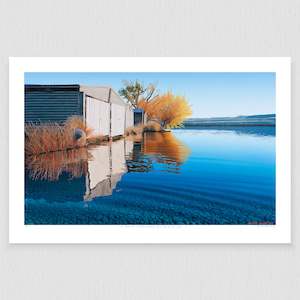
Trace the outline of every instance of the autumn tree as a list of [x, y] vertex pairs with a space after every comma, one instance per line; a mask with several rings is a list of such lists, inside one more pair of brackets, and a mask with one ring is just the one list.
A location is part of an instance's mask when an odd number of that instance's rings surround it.
[[133, 81], [125, 81], [123, 82], [124, 86], [123, 88], [119, 90], [119, 94], [127, 100], [127, 102], [131, 104], [134, 108], [138, 108], [139, 103], [140, 101], [149, 102], [154, 99], [158, 96], [158, 93], [156, 85], [151, 83], [146, 86], [144, 84], [137, 80]]
[[151, 101], [145, 101], [143, 100], [138, 103], [138, 107], [143, 109], [147, 114], [149, 120], [153, 120], [159, 122], [163, 128], [173, 128], [180, 127], [183, 121], [192, 114], [191, 108], [188, 102], [185, 97], [173, 95], [170, 91], [167, 93], [157, 97]]

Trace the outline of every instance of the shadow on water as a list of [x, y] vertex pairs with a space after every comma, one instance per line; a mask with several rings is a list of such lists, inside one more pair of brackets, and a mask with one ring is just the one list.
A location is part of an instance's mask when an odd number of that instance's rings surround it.
[[54, 152], [46, 154], [26, 157], [25, 161], [26, 171], [26, 192], [32, 196], [40, 197], [51, 200], [55, 194], [55, 199], [64, 198], [67, 190], [72, 196], [72, 191], [76, 191], [76, 195], [68, 198], [74, 201], [82, 200], [89, 201], [97, 197], [112, 195], [113, 191], [124, 174], [128, 172], [147, 172], [151, 170], [154, 162], [166, 165], [165, 172], [177, 173], [180, 166], [187, 158], [189, 154], [189, 149], [173, 136], [171, 132], [165, 133], [148, 133], [141, 137], [129, 138], [89, 148], [82, 148], [65, 151]]
[[221, 133], [225, 131], [230, 131], [235, 133], [239, 135], [245, 135], [266, 136], [275, 136], [276, 134], [276, 127], [274, 126], [185, 126], [184, 129], [195, 130], [201, 131], [202, 130], [215, 132], [217, 133]]

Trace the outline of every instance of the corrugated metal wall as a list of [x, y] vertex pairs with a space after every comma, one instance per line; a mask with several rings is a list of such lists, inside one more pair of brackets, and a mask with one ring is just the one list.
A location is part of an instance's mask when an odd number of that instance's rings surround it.
[[25, 86], [25, 122], [35, 122], [33, 123], [41, 122], [64, 122], [69, 116], [76, 115], [83, 115], [82, 102], [82, 93], [79, 92], [79, 86], [75, 85], [69, 86], [39, 86]]
[[144, 115], [143, 111], [139, 110], [136, 110], [135, 108], [134, 113], [134, 125], [135, 125], [143, 124], [143, 113]]

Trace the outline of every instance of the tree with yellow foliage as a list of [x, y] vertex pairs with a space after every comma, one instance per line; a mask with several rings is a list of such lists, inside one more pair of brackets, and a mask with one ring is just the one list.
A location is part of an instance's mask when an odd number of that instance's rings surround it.
[[165, 94], [157, 97], [151, 101], [148, 102], [143, 100], [140, 101], [138, 107], [143, 109], [147, 113], [148, 119], [156, 121], [160, 123], [163, 128], [173, 128], [180, 127], [183, 121], [192, 114], [191, 108], [188, 102], [185, 97], [173, 95], [171, 92]]

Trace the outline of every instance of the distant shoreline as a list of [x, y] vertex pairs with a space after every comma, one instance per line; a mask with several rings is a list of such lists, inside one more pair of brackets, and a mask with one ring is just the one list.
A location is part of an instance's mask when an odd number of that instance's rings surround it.
[[276, 114], [267, 114], [265, 115], [251, 115], [247, 116], [227, 117], [200, 118], [192, 118], [188, 119], [183, 122], [184, 127], [230, 127], [228, 126], [235, 127], [242, 127], [257, 126], [261, 126], [276, 127]]
[[276, 127], [276, 124], [251, 124], [247, 123], [249, 124], [184, 124], [182, 125], [186, 128], [187, 127], [255, 127], [259, 126], [264, 127]]

